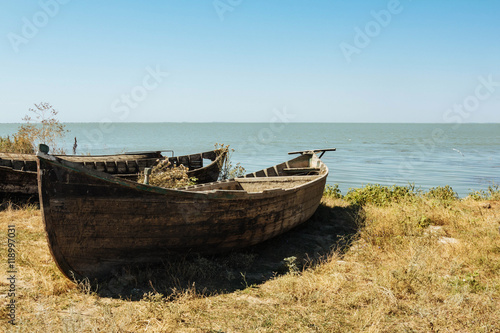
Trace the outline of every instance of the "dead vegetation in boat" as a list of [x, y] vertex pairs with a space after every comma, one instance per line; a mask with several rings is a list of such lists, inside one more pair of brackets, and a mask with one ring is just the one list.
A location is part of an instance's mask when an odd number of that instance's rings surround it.
[[163, 160], [158, 160], [157, 164], [151, 168], [144, 169], [139, 175], [137, 181], [141, 183], [157, 186], [168, 188], [179, 188], [189, 186], [196, 184], [197, 178], [188, 176], [189, 169], [183, 165], [173, 166], [167, 158]]
[[219, 160], [219, 167], [221, 171], [220, 175], [219, 180], [223, 180], [232, 179], [244, 176], [247, 170], [238, 162], [234, 165], [233, 162], [232, 156], [235, 150], [228, 145], [220, 143], [215, 143], [214, 147], [216, 151], [218, 150], [225, 153], [225, 158]]
[[[54, 155], [61, 159], [121, 178], [136, 181], [139, 173], [144, 171], [144, 169], [153, 167], [160, 161], [166, 161], [174, 167], [184, 165], [188, 181], [185, 176], [175, 174], [183, 171], [174, 172], [173, 179], [178, 179], [179, 185], [175, 185], [176, 181], [174, 181], [174, 187], [190, 185], [195, 180], [197, 184], [217, 181], [220, 177], [221, 164], [225, 159], [228, 152], [218, 149], [210, 151], [187, 155], [166, 157], [161, 154], [167, 150], [157, 151], [133, 152], [111, 155]], [[6, 153], [0, 152], [0, 202], [5, 202], [11, 200], [18, 203], [38, 202], [37, 167], [35, 154]], [[46, 147], [48, 153], [49, 147], [45, 145], [40, 145]]]
[[[150, 168], [146, 168], [139, 173], [137, 180], [140, 183], [167, 188], [171, 188], [175, 189], [184, 188], [195, 185], [199, 183], [197, 178], [190, 175], [189, 171], [190, 169], [182, 164], [177, 165], [173, 163], [168, 158], [156, 160], [156, 164]], [[245, 174], [245, 168], [240, 165], [240, 163], [233, 164], [232, 159], [232, 155], [235, 150], [229, 147], [230, 145], [215, 143], [214, 150], [218, 156], [223, 156], [216, 160], [220, 174], [218, 180], [226, 180], [241, 177]]]

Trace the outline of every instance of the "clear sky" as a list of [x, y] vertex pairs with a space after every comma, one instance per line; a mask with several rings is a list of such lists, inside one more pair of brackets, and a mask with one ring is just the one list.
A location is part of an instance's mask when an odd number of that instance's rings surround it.
[[113, 0], [63, 0], [11, 1], [0, 2], [0, 122], [20, 122], [33, 103], [50, 102], [59, 112], [60, 120], [68, 122], [132, 121], [193, 122], [229, 121], [240, 122], [268, 122], [280, 109], [291, 121], [328, 122], [500, 122], [500, 0], [470, 0], [372, 0], [368, 1], [308, 0], [271, 1], [267, 0], [147, 1]]

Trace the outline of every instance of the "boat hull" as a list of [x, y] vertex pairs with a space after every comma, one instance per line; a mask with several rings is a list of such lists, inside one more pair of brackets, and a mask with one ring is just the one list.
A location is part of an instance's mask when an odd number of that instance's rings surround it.
[[32, 201], [38, 201], [38, 196], [37, 173], [30, 171], [22, 171], [7, 167], [0, 166], [0, 202], [6, 200], [19, 200], [27, 202]]
[[[328, 171], [323, 170], [322, 175], [312, 176], [248, 178], [214, 183], [199, 187], [191, 187], [184, 190], [172, 190], [130, 182], [90, 170], [85, 170], [80, 166], [55, 159], [42, 158], [38, 160], [39, 167], [38, 178], [41, 207], [48, 242], [54, 258], [62, 272], [69, 278], [99, 278], [110, 274], [113, 270], [125, 265], [159, 262], [167, 259], [172, 252], [193, 252], [207, 254], [217, 253], [254, 245], [287, 231], [309, 219], [317, 208], [322, 197]], [[243, 187], [262, 186], [258, 183], [266, 184], [267, 189], [254, 192], [245, 191]]]

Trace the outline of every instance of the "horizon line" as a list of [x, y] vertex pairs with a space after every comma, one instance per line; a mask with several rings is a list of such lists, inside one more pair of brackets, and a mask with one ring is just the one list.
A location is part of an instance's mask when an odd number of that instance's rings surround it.
[[[87, 121], [59, 121], [63, 124], [99, 124], [103, 123], [118, 124], [159, 124], [163, 123], [176, 124], [262, 124], [269, 123], [269, 121], [217, 121], [203, 122], [181, 121], [140, 121], [118, 122]], [[500, 122], [429, 122], [348, 122], [350, 121], [338, 122], [304, 121], [303, 122], [297, 121], [290, 121], [286, 124], [403, 124], [407, 125], [412, 124], [418, 125], [419, 124], [430, 125], [434, 124], [443, 125], [456, 125], [479, 124], [500, 124]], [[27, 124], [23, 122], [0, 122], [0, 124]], [[34, 125], [38, 123], [30, 123]]]

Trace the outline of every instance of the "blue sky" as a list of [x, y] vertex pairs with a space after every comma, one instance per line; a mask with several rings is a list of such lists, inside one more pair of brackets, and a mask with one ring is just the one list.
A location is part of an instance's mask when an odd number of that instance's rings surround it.
[[0, 10], [0, 122], [19, 122], [34, 102], [50, 102], [59, 112], [59, 119], [68, 122], [135, 121], [192, 122], [230, 121], [239, 122], [269, 122], [278, 110], [285, 110], [291, 121], [342, 122], [500, 122], [500, 1], [427, 0], [351, 1], [320, 0], [316, 1], [211, 0], [207, 1], [148, 1], [42, 0], [38, 1], [1, 1]]

